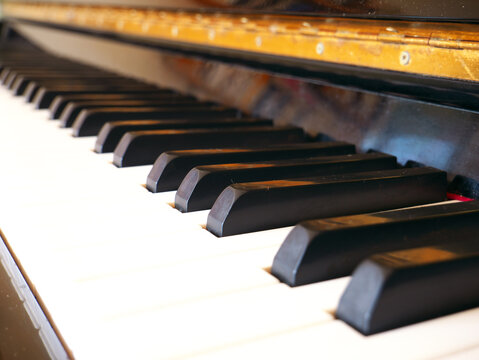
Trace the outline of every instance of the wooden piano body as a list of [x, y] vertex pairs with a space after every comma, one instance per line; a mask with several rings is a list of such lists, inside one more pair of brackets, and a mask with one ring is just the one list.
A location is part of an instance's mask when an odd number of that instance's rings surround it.
[[[335, 307], [348, 278], [292, 289], [280, 283], [268, 273], [272, 258], [290, 228], [236, 236], [224, 243], [201, 228], [206, 220], [206, 212], [181, 215], [169, 205], [174, 194], [148, 194], [143, 187], [149, 168], [117, 169], [110, 165], [111, 157], [91, 153], [92, 138], [71, 140], [69, 134], [46, 120], [48, 113], [28, 108], [2, 90], [0, 104], [9, 121], [1, 125], [0, 157], [7, 174], [3, 181], [0, 227], [4, 233], [0, 251], [4, 289], [0, 311], [7, 324], [1, 328], [0, 350], [3, 358], [88, 358], [170, 358], [174, 359], [305, 358], [475, 358], [479, 357], [479, 308], [372, 336], [363, 336], [334, 317]], [[115, 20], [115, 28], [94, 7], [77, 10], [91, 15], [68, 24], [67, 13], [31, 10], [29, 3], [6, 2], [4, 27], [13, 29], [46, 51], [198, 97], [238, 108], [246, 113], [273, 119], [277, 125], [297, 124], [312, 135], [355, 143], [360, 151], [375, 150], [395, 155], [401, 164], [412, 161], [446, 170], [451, 181], [456, 175], [479, 180], [479, 164], [477, 160], [479, 108], [477, 98], [479, 73], [477, 3], [443, 1], [411, 6], [401, 1], [363, 2], [351, 6], [328, 1], [242, 2], [198, 1], [167, 2], [157, 1], [134, 2], [134, 7], [149, 6], [162, 7], [167, 28], [135, 27], [133, 11]], [[278, 46], [278, 35], [296, 45]], [[465, 195], [476, 198], [474, 187]]]

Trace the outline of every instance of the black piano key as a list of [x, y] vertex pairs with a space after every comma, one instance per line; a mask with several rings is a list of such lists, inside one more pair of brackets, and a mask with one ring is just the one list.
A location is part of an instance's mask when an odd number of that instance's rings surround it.
[[145, 86], [145, 84], [131, 79], [119, 77], [118, 76], [98, 75], [95, 77], [90, 77], [70, 74], [70, 75], [59, 76], [55, 78], [31, 77], [31, 79], [27, 79], [27, 88], [30, 83], [35, 83], [39, 86], [42, 86], [47, 88], [52, 87], [57, 87], [61, 86], [63, 87], [96, 86]]
[[479, 202], [472, 202], [453, 203], [399, 210], [305, 221], [296, 226], [288, 235], [275, 256], [271, 271], [274, 276], [292, 287], [349, 275], [360, 262], [374, 253], [404, 249], [409, 247], [422, 246], [474, 239], [479, 230]]
[[415, 168], [378, 171], [303, 179], [282, 180], [234, 184], [225, 189], [217, 199], [208, 216], [207, 229], [219, 237], [292, 225], [305, 220], [378, 211], [442, 201], [446, 195], [446, 173], [432, 168]]
[[58, 69], [44, 69], [40, 68], [36, 69], [14, 69], [9, 73], [8, 77], [15, 76], [14, 82], [19, 77], [23, 77], [26, 81], [31, 80], [55, 84], [68, 84], [71, 82], [88, 82], [95, 83], [100, 82], [104, 79], [107, 81], [115, 80], [126, 81], [139, 84], [141, 82], [135, 79], [126, 77], [113, 73], [89, 67], [85, 68], [74, 66], [65, 66]]
[[61, 115], [67, 105], [71, 102], [75, 102], [79, 101], [84, 102], [105, 100], [103, 101], [114, 100], [141, 100], [158, 99], [162, 100], [173, 99], [185, 99], [194, 100], [194, 97], [184, 95], [165, 89], [157, 89], [148, 93], [141, 92], [123, 93], [91, 93], [59, 96], [55, 97], [49, 108], [52, 119], [58, 119]]
[[9, 72], [7, 76], [6, 76], [2, 82], [2, 85], [9, 89], [11, 88], [12, 83], [15, 79], [17, 75], [17, 73], [15, 72]]
[[240, 183], [270, 180], [300, 178], [351, 172], [360, 172], [384, 169], [396, 169], [396, 158], [390, 155], [376, 154], [361, 154], [321, 157], [302, 159], [283, 160], [249, 163], [209, 165], [196, 167], [188, 173], [179, 187], [175, 197], [175, 208], [182, 212], [188, 212], [208, 209], [212, 206], [219, 195], [227, 186], [236, 183]]
[[119, 86], [115, 85], [109, 86], [102, 86], [98, 85], [90, 86], [53, 86], [48, 88], [44, 87], [39, 87], [34, 83], [29, 83], [25, 91], [24, 95], [26, 98], [27, 102], [33, 102], [38, 110], [48, 108], [55, 97], [61, 95], [104, 93], [117, 93], [119, 94], [136, 92], [137, 93], [149, 93], [157, 90], [156, 87], [144, 85]]
[[244, 126], [272, 126], [272, 120], [264, 120], [252, 118], [200, 118], [198, 119], [186, 119], [164, 120], [143, 120], [125, 121], [111, 122], [107, 123], [103, 126], [98, 134], [95, 146], [95, 152], [100, 153], [104, 153], [113, 152], [121, 139], [127, 132], [136, 131], [172, 129], [207, 128], [239, 127]]
[[115, 150], [113, 163], [118, 167], [122, 167], [153, 164], [154, 162], [161, 153], [172, 150], [208, 148], [215, 147], [242, 147], [247, 146], [289, 143], [304, 141], [305, 137], [301, 129], [290, 127], [258, 127], [246, 128], [221, 129], [158, 130], [130, 132], [124, 135]]
[[[42, 69], [37, 69], [35, 70], [31, 70], [21, 71], [13, 70], [9, 72], [2, 84], [8, 89], [16, 91], [17, 87], [21, 87], [25, 88], [28, 83], [32, 77], [36, 78], [40, 76], [44, 70]], [[64, 71], [63, 75], [67, 75], [69, 73]]]
[[[33, 81], [40, 82], [41, 84], [42, 80], [55, 79], [52, 77], [37, 76], [33, 76], [21, 75], [17, 74], [16, 76], [12, 76], [10, 80], [6, 82], [6, 86], [12, 91], [14, 95], [19, 96], [23, 95], [29, 83]], [[58, 78], [69, 83], [79, 82], [80, 81], [85, 82], [86, 80], [95, 81], [99, 83], [103, 83], [103, 81], [111, 81], [119, 78], [117, 75], [98, 74], [83, 73], [74, 77], [71, 74], [65, 73], [61, 74], [56, 74]]]
[[64, 128], [71, 127], [82, 110], [94, 110], [100, 108], [104, 109], [109, 108], [129, 108], [150, 107], [173, 108], [199, 106], [214, 106], [214, 103], [200, 102], [196, 100], [178, 98], [176, 99], [167, 98], [165, 99], [146, 99], [138, 100], [140, 99], [126, 100], [107, 100], [92, 102], [70, 102], [65, 108], [60, 117], [60, 126]]
[[45, 70], [45, 72], [56, 71], [66, 69], [95, 69], [93, 67], [52, 56], [39, 52], [25, 52], [27, 53], [21, 54], [17, 57], [12, 57], [8, 59], [2, 59], [0, 61], [4, 68], [15, 71], [24, 71]]
[[62, 64], [49, 64], [45, 65], [36, 67], [28, 66], [10, 66], [4, 67], [0, 73], [0, 82], [2, 85], [6, 85], [14, 81], [17, 76], [23, 74], [47, 74], [51, 71], [51, 67], [53, 66], [60, 67], [55, 71], [58, 73], [63, 73], [67, 75], [68, 73], [81, 70], [84, 71], [96, 71], [91, 68], [78, 68], [77, 66], [69, 64], [68, 65]]
[[342, 155], [355, 153], [355, 146], [342, 142], [316, 142], [311, 143], [287, 144], [283, 145], [258, 148], [226, 149], [204, 149], [172, 151], [161, 154], [155, 162], [153, 167], [148, 176], [146, 185], [149, 190], [154, 193], [158, 192], [176, 190], [187, 173], [195, 166], [237, 162], [241, 163], [246, 162], [287, 159], [306, 157], [334, 155]]
[[21, 78], [24, 80], [42, 80], [74, 78], [73, 79], [102, 77], [117, 78], [122, 78], [119, 75], [93, 68], [89, 68], [72, 66], [64, 67], [61, 66], [57, 69], [33, 68], [15, 68], [11, 69], [3, 84], [7, 86], [12, 86], [12, 84]]
[[105, 123], [113, 121], [132, 120], [189, 119], [204, 118], [232, 117], [238, 115], [238, 110], [209, 104], [196, 104], [192, 106], [164, 107], [159, 106], [153, 107], [119, 108], [100, 108], [89, 110], [82, 110], [73, 124], [73, 136], [77, 137], [97, 135]]
[[459, 199], [463, 198], [476, 199], [478, 198], [479, 190], [479, 182], [478, 180], [461, 175], [456, 175], [448, 185], [448, 191], [449, 195]]
[[[33, 80], [28, 82], [23, 93], [19, 94], [25, 97], [27, 102], [31, 102], [35, 103], [36, 107], [40, 109], [47, 108], [55, 96], [55, 91], [64, 92], [62, 91], [85, 92], [89, 91], [94, 92], [101, 92], [125, 90], [140, 90], [144, 89], [155, 90], [153, 86], [131, 81], [132, 80], [118, 79], [103, 79], [100, 81], [92, 81], [80, 80], [62, 80], [40, 81]], [[44, 103], [49, 103], [45, 107]]]
[[335, 315], [367, 336], [373, 334], [479, 306], [479, 240], [460, 242], [437, 246], [425, 247], [378, 254], [372, 256], [360, 264], [354, 272], [351, 280], [341, 298]]

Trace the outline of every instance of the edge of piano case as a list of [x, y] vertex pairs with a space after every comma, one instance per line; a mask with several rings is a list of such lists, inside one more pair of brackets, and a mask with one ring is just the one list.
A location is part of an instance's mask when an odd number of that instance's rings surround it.
[[73, 358], [72, 354], [68, 352], [68, 347], [55, 327], [40, 297], [36, 292], [34, 286], [29, 280], [22, 268], [21, 263], [14, 255], [4, 234], [0, 231], [0, 295], [1, 299], [0, 312], [2, 319], [2, 325], [0, 329], [1, 345], [0, 356], [5, 359], [17, 356], [27, 359], [66, 359]]

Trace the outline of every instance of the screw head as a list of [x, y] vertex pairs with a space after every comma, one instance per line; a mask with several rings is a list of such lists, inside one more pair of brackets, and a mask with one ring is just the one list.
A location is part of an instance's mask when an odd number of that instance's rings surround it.
[[316, 52], [319, 56], [320, 55], [324, 52], [324, 44], [322, 43], [318, 43], [316, 46]]
[[411, 59], [410, 56], [409, 52], [405, 51], [402, 51], [400, 55], [400, 64], [403, 65], [407, 65], [409, 64]]
[[276, 33], [278, 30], [278, 26], [273, 24], [274, 25], [271, 25], [270, 24], [269, 29], [271, 33]]
[[75, 12], [72, 10], [70, 10], [68, 11], [66, 16], [67, 16], [68, 21], [73, 21], [73, 20], [75, 17]]
[[213, 30], [209, 30], [208, 34], [208, 38], [210, 41], [214, 40], [215, 36], [215, 31]]
[[255, 39], [255, 43], [257, 47], [261, 47], [262, 43], [262, 40], [260, 36], [257, 36]]

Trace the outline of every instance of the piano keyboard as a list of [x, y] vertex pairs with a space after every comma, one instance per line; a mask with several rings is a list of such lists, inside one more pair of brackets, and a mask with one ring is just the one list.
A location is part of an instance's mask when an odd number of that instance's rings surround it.
[[67, 353], [56, 345], [51, 332], [38, 314], [33, 316], [52, 358], [104, 359], [249, 359], [264, 358], [287, 359], [341, 359], [348, 358], [389, 359], [474, 358], [479, 356], [479, 307], [369, 336], [365, 336], [334, 316], [350, 277], [343, 277], [295, 287], [284, 284], [270, 273], [273, 260], [284, 240], [294, 227], [290, 226], [223, 237], [218, 237], [206, 230], [209, 210], [182, 213], [174, 208], [175, 191], [153, 193], [145, 189], [151, 165], [120, 168], [112, 164], [112, 153], [100, 154], [94, 152], [96, 137], [72, 137], [72, 129], [60, 128], [47, 109], [39, 110], [2, 88], [0, 92], [0, 151], [2, 160], [0, 225], [10, 249], [20, 264], [40, 302], [68, 347]]

